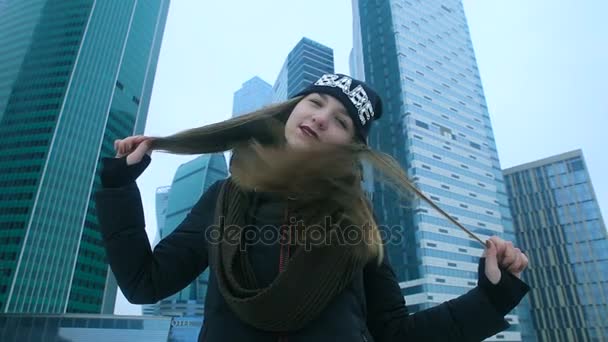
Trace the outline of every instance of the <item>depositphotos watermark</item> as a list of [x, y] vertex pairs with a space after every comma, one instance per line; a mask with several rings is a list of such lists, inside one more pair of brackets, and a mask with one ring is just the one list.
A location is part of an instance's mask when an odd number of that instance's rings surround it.
[[[363, 233], [369, 231], [370, 227], [369, 222], [362, 226], [352, 225], [342, 227], [332, 221], [330, 216], [324, 218], [324, 225], [305, 225], [303, 220], [297, 220], [292, 217], [289, 225], [258, 225], [250, 224], [242, 226], [232, 225], [225, 225], [225, 217], [220, 217], [220, 225], [224, 227], [221, 231], [218, 226], [209, 226], [205, 232], [208, 244], [216, 244], [220, 243], [239, 246], [241, 251], [245, 251], [248, 246], [269, 246], [288, 242], [292, 245], [303, 246], [306, 251], [310, 251], [313, 247], [328, 246], [353, 246], [372, 243], [370, 235]], [[405, 231], [401, 225], [389, 226], [378, 225], [380, 236], [384, 244], [401, 244], [404, 240]]]

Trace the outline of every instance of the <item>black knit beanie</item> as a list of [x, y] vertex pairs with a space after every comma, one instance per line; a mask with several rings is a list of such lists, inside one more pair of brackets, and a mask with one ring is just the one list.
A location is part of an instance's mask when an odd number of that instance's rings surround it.
[[382, 114], [382, 103], [381, 99], [375, 91], [363, 82], [342, 74], [325, 74], [312, 84], [305, 89], [294, 96], [307, 95], [313, 93], [321, 93], [333, 96], [344, 105], [355, 126], [356, 135], [366, 144], [372, 121], [378, 119]]

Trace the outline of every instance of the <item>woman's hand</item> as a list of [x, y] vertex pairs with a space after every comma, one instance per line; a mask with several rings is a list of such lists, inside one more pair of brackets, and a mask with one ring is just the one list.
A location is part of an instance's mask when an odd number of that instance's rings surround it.
[[500, 269], [506, 270], [519, 278], [521, 277], [521, 273], [528, 265], [528, 259], [525, 254], [523, 254], [519, 248], [515, 248], [511, 242], [500, 239], [499, 237], [494, 236], [486, 241], [486, 248], [484, 251], [483, 255], [486, 259], [485, 264], [485, 274], [492, 284], [498, 284], [501, 278], [501, 273]]
[[127, 165], [131, 165], [139, 163], [143, 158], [145, 154], [151, 155], [152, 152], [151, 147], [151, 138], [141, 135], [131, 136], [123, 139], [118, 139], [114, 141], [114, 147], [116, 151], [116, 158], [120, 158], [126, 155]]

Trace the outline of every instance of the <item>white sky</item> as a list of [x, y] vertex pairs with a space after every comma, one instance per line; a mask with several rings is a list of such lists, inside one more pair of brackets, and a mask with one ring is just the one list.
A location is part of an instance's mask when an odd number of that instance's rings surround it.
[[[538, 0], [534, 1], [518, 0], [501, 1], [463, 0], [496, 140], [501, 166], [505, 168], [581, 148], [584, 154], [602, 212], [606, 213], [608, 202], [608, 179], [601, 177], [608, 169], [608, 161], [601, 151], [608, 124], [608, 66], [608, 25], [605, 17], [608, 12], [608, 2], [603, 0], [561, 1]], [[227, 1], [172, 0], [162, 45], [145, 134], [152, 136], [168, 135], [181, 130], [228, 119], [232, 111], [232, 95], [245, 81], [256, 75], [273, 84], [288, 53], [304, 35], [334, 49], [336, 72], [349, 74], [348, 55], [352, 46], [352, 21], [351, 2], [347, 0], [261, 1]], [[170, 184], [178, 165], [194, 158], [154, 153], [152, 163], [138, 181], [143, 200], [148, 232], [151, 242], [156, 233], [155, 206], [155, 188]], [[129, 304], [119, 291], [115, 314], [140, 314], [140, 306]]]

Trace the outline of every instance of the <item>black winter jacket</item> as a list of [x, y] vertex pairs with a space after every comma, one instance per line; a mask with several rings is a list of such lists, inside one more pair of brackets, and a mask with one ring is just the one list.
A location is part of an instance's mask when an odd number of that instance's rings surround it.
[[[465, 294], [435, 307], [412, 314], [408, 314], [400, 287], [388, 260], [385, 257], [381, 265], [371, 262], [356, 276], [350, 285], [332, 301], [319, 317], [300, 330], [281, 335], [258, 330], [242, 322], [229, 308], [220, 292], [213, 271], [210, 275], [204, 311], [204, 324], [199, 335], [199, 341], [316, 341], [480, 341], [509, 327], [504, 316], [517, 305], [529, 289], [526, 284], [503, 270], [500, 283], [494, 286], [485, 278], [482, 259], [479, 266], [480, 284]], [[147, 155], [140, 164], [126, 166], [126, 158], [103, 158], [102, 181], [103, 187], [95, 196], [104, 245], [111, 268], [123, 293], [130, 302], [136, 304], [154, 303], [183, 289], [208, 267], [207, 242], [204, 229], [212, 224], [216, 200], [222, 180], [215, 183], [204, 193], [181, 224], [152, 250], [146, 234], [142, 202], [135, 180], [151, 161]], [[278, 273], [279, 246], [252, 246], [249, 253], [256, 278], [268, 284]]]

